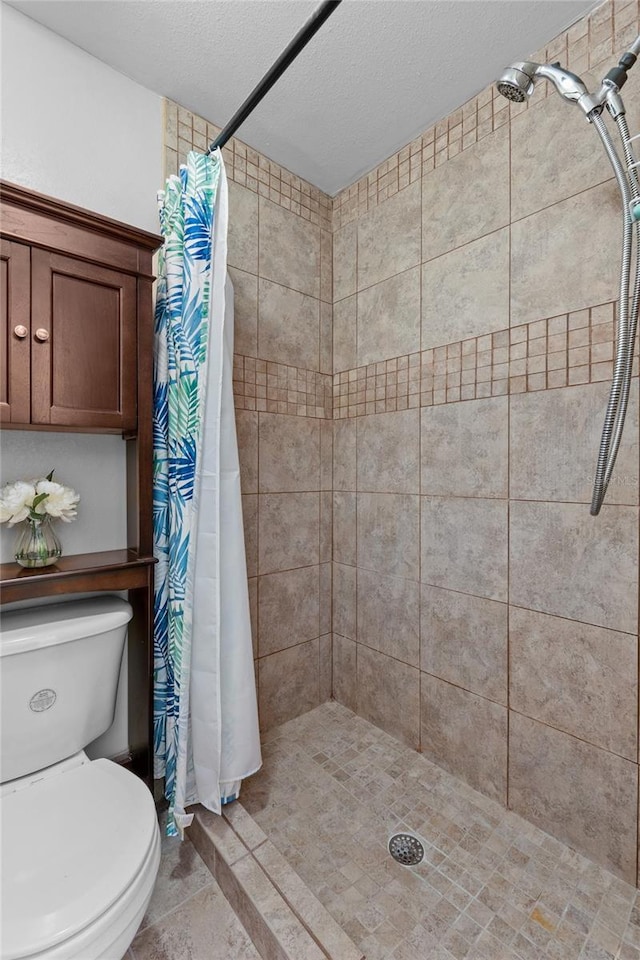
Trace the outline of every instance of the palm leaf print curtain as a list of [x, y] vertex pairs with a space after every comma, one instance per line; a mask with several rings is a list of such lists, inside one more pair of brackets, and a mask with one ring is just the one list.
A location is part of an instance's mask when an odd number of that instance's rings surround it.
[[161, 230], [165, 240], [160, 261], [155, 320], [154, 441], [154, 551], [158, 561], [155, 572], [154, 653], [154, 777], [165, 778], [166, 795], [170, 802], [168, 832], [175, 835], [187, 799], [190, 761], [188, 743], [193, 574], [196, 511], [194, 505], [201, 440], [212, 277], [212, 243], [215, 203], [221, 164], [219, 154], [210, 157], [191, 152], [178, 177], [171, 177], [159, 197]]

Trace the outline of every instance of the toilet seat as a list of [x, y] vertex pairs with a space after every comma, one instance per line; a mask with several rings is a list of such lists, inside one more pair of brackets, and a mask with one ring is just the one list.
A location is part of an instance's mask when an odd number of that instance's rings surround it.
[[72, 958], [122, 957], [137, 929], [153, 889], [159, 860], [159, 834], [153, 798], [143, 782], [119, 765], [104, 759], [89, 761], [84, 753], [77, 755], [77, 763], [67, 761], [32, 776], [6, 785], [0, 804], [3, 827], [1, 960]]

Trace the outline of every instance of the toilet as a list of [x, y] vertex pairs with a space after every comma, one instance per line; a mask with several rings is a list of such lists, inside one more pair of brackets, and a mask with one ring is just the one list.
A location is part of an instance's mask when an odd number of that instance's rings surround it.
[[103, 597], [38, 606], [3, 613], [0, 629], [0, 806], [2, 853], [0, 959], [9, 960], [122, 960], [140, 925], [153, 890], [160, 859], [160, 836], [153, 797], [144, 782], [121, 766], [107, 759], [89, 760], [84, 749], [113, 723], [120, 665], [131, 607], [118, 597]]

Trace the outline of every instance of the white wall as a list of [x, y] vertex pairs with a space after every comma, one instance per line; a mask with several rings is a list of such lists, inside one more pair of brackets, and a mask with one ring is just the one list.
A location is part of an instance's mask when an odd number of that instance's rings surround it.
[[162, 103], [161, 98], [5, 4], [0, 4], [1, 50], [1, 130], [0, 163], [2, 178], [154, 232], [158, 232], [156, 192], [161, 186], [162, 130]]
[[[54, 479], [72, 486], [81, 496], [77, 518], [70, 523], [59, 522], [56, 527], [65, 555], [126, 547], [125, 463], [123, 458], [125, 442], [118, 436], [4, 430], [1, 439], [0, 482], [44, 476], [54, 469]], [[4, 524], [0, 529], [0, 563], [13, 560], [13, 549], [17, 528], [8, 528]]]
[[[156, 192], [162, 185], [162, 99], [8, 6], [0, 3], [1, 53], [0, 92], [0, 173], [4, 179], [157, 233], [158, 229]], [[125, 444], [120, 437], [4, 430], [1, 439], [1, 480], [29, 477], [56, 468], [56, 474], [83, 495], [77, 520], [59, 529], [66, 554], [126, 547], [124, 502], [125, 488]], [[100, 743], [105, 755], [114, 755], [127, 749], [126, 727], [120, 715], [109, 735]], [[9, 560], [16, 531], [0, 530], [0, 560]]]

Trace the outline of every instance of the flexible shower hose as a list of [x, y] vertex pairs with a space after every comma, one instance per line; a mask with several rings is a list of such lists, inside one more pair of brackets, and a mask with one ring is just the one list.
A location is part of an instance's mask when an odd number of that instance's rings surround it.
[[[621, 439], [624, 423], [624, 415], [627, 407], [633, 370], [633, 357], [638, 321], [638, 313], [640, 294], [640, 242], [636, 242], [636, 263], [634, 285], [631, 310], [629, 318], [629, 351], [628, 360], [626, 364], [619, 411], [625, 410], [621, 417], [617, 415], [612, 439], [609, 457], [609, 463], [605, 477], [605, 492], [608, 487]], [[631, 146], [631, 140], [625, 115], [621, 114], [616, 118], [623, 147], [631, 188], [632, 197], [638, 197], [640, 190], [640, 186], [635, 170], [635, 158]], [[640, 234], [640, 222], [635, 220], [636, 234]]]
[[[614, 146], [604, 120], [599, 114], [594, 113], [589, 116], [601, 139], [614, 171], [623, 202], [623, 248], [620, 279], [616, 353], [613, 376], [603, 428], [597, 463], [590, 511], [593, 516], [598, 515], [604, 500], [618, 451], [627, 409], [633, 362], [633, 348], [637, 323], [639, 274], [637, 268], [634, 289], [634, 299], [631, 319], [629, 315], [629, 293], [633, 229], [633, 219], [629, 206], [631, 195], [626, 173]], [[622, 114], [617, 119], [627, 163], [634, 162], [626, 120]]]

